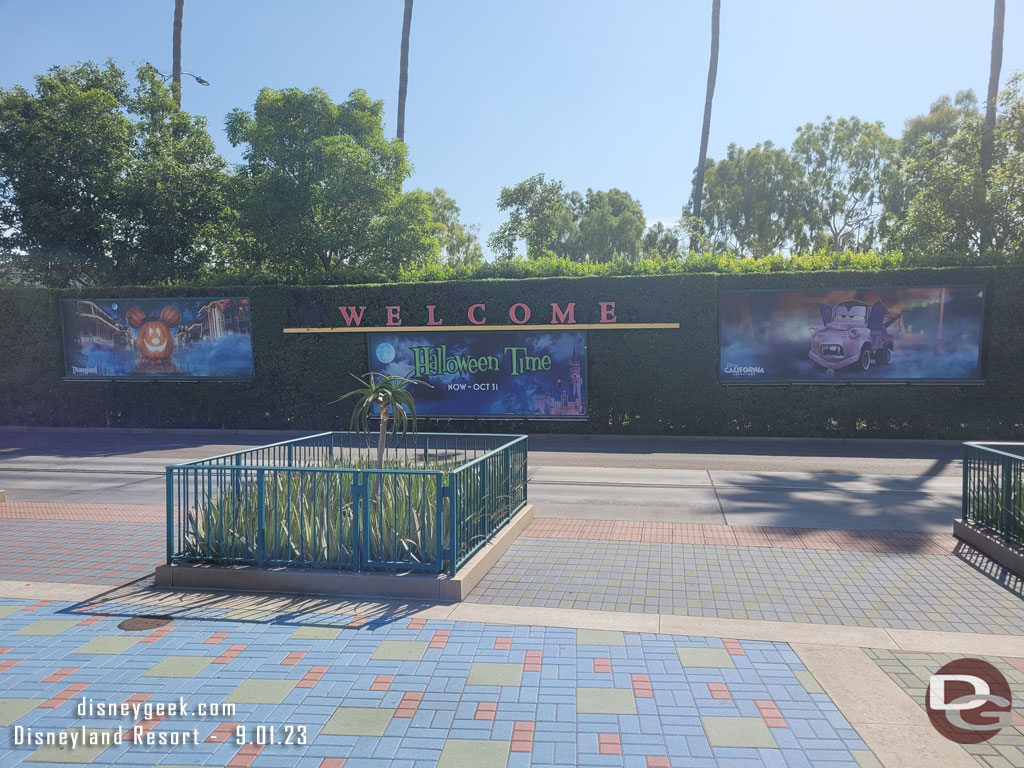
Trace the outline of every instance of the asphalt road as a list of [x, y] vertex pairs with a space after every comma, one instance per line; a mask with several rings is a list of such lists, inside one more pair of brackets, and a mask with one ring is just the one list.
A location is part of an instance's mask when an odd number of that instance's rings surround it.
[[[940, 532], [948, 532], [960, 508], [960, 446], [954, 443], [915, 441], [807, 440], [796, 439], [533, 436], [530, 443], [530, 496], [538, 516], [547, 517]], [[163, 504], [165, 465], [273, 442], [308, 433], [146, 432], [114, 432], [103, 430], [29, 431], [0, 428], [0, 486], [11, 500]]]

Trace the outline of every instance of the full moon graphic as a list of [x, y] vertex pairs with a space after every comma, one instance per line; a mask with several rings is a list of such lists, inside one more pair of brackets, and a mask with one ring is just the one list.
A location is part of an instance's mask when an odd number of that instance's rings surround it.
[[383, 364], [387, 364], [391, 362], [395, 359], [396, 353], [394, 346], [391, 343], [385, 342], [378, 345], [376, 349], [376, 356], [379, 362]]

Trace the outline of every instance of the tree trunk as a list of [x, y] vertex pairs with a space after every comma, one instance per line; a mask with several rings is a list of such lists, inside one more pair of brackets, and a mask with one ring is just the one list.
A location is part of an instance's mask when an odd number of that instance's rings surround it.
[[1004, 30], [1005, 0], [995, 0], [994, 9], [994, 17], [989, 80], [987, 96], [985, 117], [983, 125], [980, 157], [981, 181], [983, 188], [983, 197], [981, 210], [981, 233], [979, 251], [982, 256], [990, 244], [991, 238], [991, 226], [988, 203], [989, 172], [993, 161], [995, 128], [999, 81], [1001, 67]]
[[400, 59], [400, 74], [397, 115], [397, 138], [404, 143], [405, 131], [405, 114], [408, 80], [408, 62], [410, 31], [413, 6], [413, 0], [405, 0]]
[[179, 110], [181, 105], [181, 37], [184, 0], [175, 0], [173, 30], [172, 57], [172, 93]]
[[[703, 121], [698, 163], [694, 182], [692, 214], [694, 220], [699, 219], [701, 212], [701, 205], [710, 128], [712, 104], [716, 82], [718, 61], [720, 28], [720, 8], [721, 0], [713, 0], [712, 9], [712, 25], [711, 48]], [[697, 234], [697, 221], [692, 221], [689, 250], [695, 250]]]

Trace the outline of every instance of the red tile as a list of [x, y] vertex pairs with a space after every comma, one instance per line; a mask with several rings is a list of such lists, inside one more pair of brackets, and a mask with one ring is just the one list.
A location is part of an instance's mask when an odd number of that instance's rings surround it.
[[395, 675], [377, 675], [368, 690], [375, 691], [387, 691], [394, 680]]
[[23, 660], [17, 660], [11, 659], [0, 662], [0, 674], [7, 670], [19, 664]]
[[524, 665], [524, 672], [541, 672], [542, 666], [543, 652], [539, 650], [529, 650], [525, 652]]
[[646, 674], [631, 674], [631, 684], [633, 689], [634, 697], [639, 698], [653, 698], [653, 692], [649, 676]]
[[307, 652], [292, 652], [287, 655], [285, 659], [281, 661], [281, 665], [288, 666], [296, 666], [305, 656]]
[[406, 692], [399, 704], [394, 715], [395, 718], [412, 718], [418, 708], [423, 697], [423, 692]]
[[244, 745], [227, 764], [226, 768], [249, 768], [265, 747], [261, 745]]
[[528, 753], [532, 752], [535, 728], [535, 723], [532, 721], [515, 721], [511, 738], [510, 751], [513, 752]]
[[310, 689], [314, 687], [328, 670], [328, 666], [313, 666], [306, 673], [296, 686], [298, 688]]
[[494, 720], [496, 715], [497, 707], [497, 702], [479, 702], [473, 719], [480, 720]]
[[719, 683], [708, 683], [707, 686], [712, 699], [721, 700], [730, 700], [732, 697], [727, 685]]
[[409, 620], [409, 625], [408, 623], [407, 629], [412, 630], [419, 630], [423, 629], [426, 623], [426, 620], [421, 618], [414, 618]]
[[212, 661], [213, 664], [228, 664], [233, 660], [243, 651], [247, 648], [247, 644], [233, 644], [225, 651], [222, 654]]
[[762, 718], [769, 728], [788, 728], [788, 725], [782, 716], [777, 706], [773, 701], [767, 700], [755, 700], [755, 704]]
[[722, 642], [729, 655], [745, 655], [745, 651], [739, 641], [735, 639], [723, 639]]
[[77, 694], [89, 687], [90, 683], [75, 683], [68, 686], [57, 695], [45, 702], [39, 705], [39, 708], [56, 708], [66, 701], [77, 696]]
[[429, 644], [429, 648], [444, 648], [451, 634], [450, 630], [436, 630]]
[[1024, 673], [1024, 658], [1008, 657], [1003, 657], [1003, 660], [1018, 670]]
[[510, 637], [499, 637], [495, 638], [493, 648], [495, 650], [509, 650], [511, 646], [512, 638]]
[[611, 659], [607, 658], [593, 658], [593, 672], [600, 674], [608, 674], [612, 673]]
[[319, 765], [319, 768], [344, 768], [347, 760], [346, 758], [324, 758]]
[[346, 629], [357, 629], [362, 627], [368, 622], [368, 617], [360, 615], [356, 615], [343, 627]]
[[[140, 720], [134, 727], [140, 729], [138, 735], [141, 736], [149, 732], [157, 725], [166, 718], [166, 715], [155, 715], [147, 720]], [[125, 737], [125, 741], [134, 741], [136, 733], [134, 728], [129, 730]]]
[[154, 695], [151, 693], [135, 693], [123, 703], [130, 706], [134, 704], [141, 704], [150, 699]]
[[140, 643], [154, 643], [174, 630], [174, 624], [169, 624], [155, 630], [140, 640]]
[[666, 756], [646, 756], [646, 768], [671, 768], [669, 758]]
[[13, 650], [13, 647], [0, 647], [0, 654], [3, 654]]
[[210, 742], [217, 743], [224, 743], [234, 739], [236, 728], [242, 723], [236, 722], [221, 722], [204, 741], [208, 743]]
[[619, 734], [603, 734], [598, 734], [599, 753], [603, 755], [622, 755], [621, 742]]
[[204, 644], [218, 644], [224, 640], [228, 637], [230, 633], [226, 632], [216, 632], [204, 641], [203, 640]]
[[63, 681], [68, 676], [79, 669], [77, 668], [61, 668], [42, 680], [43, 683], [55, 683]]

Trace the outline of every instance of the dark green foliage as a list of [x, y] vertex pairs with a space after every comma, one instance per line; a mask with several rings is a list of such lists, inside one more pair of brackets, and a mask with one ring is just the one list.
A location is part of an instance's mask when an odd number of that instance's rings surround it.
[[[176, 288], [173, 295], [246, 295], [251, 298], [256, 381], [248, 383], [64, 382], [58, 299], [80, 293], [18, 288], [0, 290], [0, 303], [5, 331], [0, 336], [0, 424], [200, 428], [344, 428], [351, 414], [333, 403], [349, 374], [366, 371], [367, 349], [364, 334], [283, 334], [283, 327], [341, 325], [337, 305], [367, 305], [365, 324], [383, 324], [385, 305], [401, 304], [404, 325], [426, 323], [426, 304], [437, 305], [436, 316], [451, 324], [463, 322], [468, 305], [484, 301], [495, 323], [514, 302], [525, 301], [534, 309], [534, 322], [548, 322], [550, 302], [577, 301], [576, 322], [597, 322], [598, 302], [615, 300], [618, 322], [680, 322], [680, 330], [592, 331], [588, 339], [590, 417], [587, 422], [437, 421], [420, 417], [420, 431], [553, 432], [701, 435], [750, 435], [983, 439], [1024, 438], [1024, 349], [1019, 336], [1024, 324], [1024, 266], [827, 272], [823, 273], [628, 276], [593, 279], [558, 278], [324, 287], [281, 286]], [[981, 369], [988, 383], [978, 386], [721, 386], [717, 381], [717, 290], [921, 285], [983, 283], [987, 289], [987, 332]], [[134, 288], [91, 290], [88, 295], [135, 297], [168, 296], [167, 288]]]

